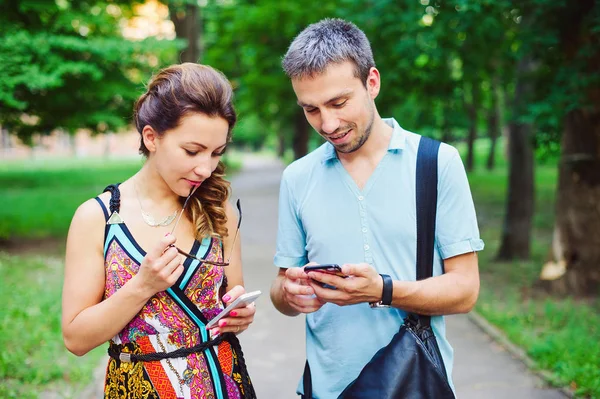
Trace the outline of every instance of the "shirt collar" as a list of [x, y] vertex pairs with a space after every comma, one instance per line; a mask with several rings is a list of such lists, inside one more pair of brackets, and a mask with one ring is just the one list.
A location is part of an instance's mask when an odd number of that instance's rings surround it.
[[401, 150], [405, 148], [406, 138], [406, 132], [397, 122], [394, 118], [386, 118], [382, 120], [391, 127], [393, 128], [392, 136], [388, 147], [388, 151]]
[[326, 163], [331, 160], [337, 159], [337, 155], [335, 149], [331, 143], [327, 142], [324, 145], [322, 163]]
[[[389, 143], [388, 151], [392, 151], [401, 150], [405, 148], [406, 137], [406, 133], [404, 129], [400, 126], [394, 118], [384, 118], [383, 121], [388, 125], [393, 128], [392, 136]], [[334, 159], [337, 159], [337, 155], [334, 147], [330, 142], [326, 142], [324, 146], [322, 161], [322, 164]]]

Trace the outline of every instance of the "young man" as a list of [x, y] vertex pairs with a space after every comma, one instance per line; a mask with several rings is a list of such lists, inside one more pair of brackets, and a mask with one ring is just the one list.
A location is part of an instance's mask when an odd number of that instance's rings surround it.
[[[381, 119], [375, 105], [381, 82], [368, 40], [362, 31], [351, 23], [337, 19], [325, 19], [308, 27], [294, 39], [282, 63], [309, 123], [327, 141], [322, 146], [289, 166], [283, 174], [280, 191], [277, 249], [274, 262], [280, 269], [271, 289], [271, 298], [278, 311], [290, 316], [306, 313], [307, 357], [311, 372], [313, 398], [326, 399], [335, 398], [359, 373], [379, 349], [387, 345], [399, 328], [407, 312], [432, 315], [431, 323], [437, 338], [448, 376], [451, 376], [453, 351], [446, 338], [443, 315], [469, 312], [476, 301], [480, 289], [476, 251], [482, 250], [473, 203], [465, 171], [458, 152], [452, 146], [441, 144], [438, 158], [438, 198], [435, 241], [434, 277], [416, 282], [416, 219], [415, 186], [416, 157], [420, 136], [402, 129], [394, 119]], [[319, 272], [304, 272], [304, 265], [338, 263], [347, 278]], [[384, 282], [380, 273], [393, 277], [391, 308], [374, 308], [369, 305], [381, 303]], [[304, 393], [301, 381], [297, 393]]]

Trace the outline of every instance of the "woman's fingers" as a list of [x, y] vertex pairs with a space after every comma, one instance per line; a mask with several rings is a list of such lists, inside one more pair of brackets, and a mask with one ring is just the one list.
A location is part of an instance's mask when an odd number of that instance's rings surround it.
[[222, 299], [225, 303], [226, 305], [230, 303], [236, 299], [241, 295], [245, 293], [245, 291], [244, 287], [240, 285], [237, 285], [234, 287], [225, 294]]
[[246, 330], [253, 321], [256, 310], [254, 304], [251, 304], [245, 307], [235, 309], [230, 312], [228, 317], [224, 318], [218, 322], [218, 327], [212, 330], [213, 334], [228, 332], [239, 333]]
[[253, 317], [237, 318], [239, 317], [228, 317], [220, 320], [218, 324], [218, 328], [214, 329], [213, 333], [217, 332], [222, 333], [229, 332], [238, 333], [246, 330], [253, 321]]
[[151, 261], [157, 260], [163, 256], [165, 252], [169, 250], [171, 246], [175, 244], [176, 238], [173, 234], [167, 234], [153, 247], [150, 249], [146, 255], [146, 258]]
[[173, 258], [169, 260], [165, 259], [168, 262], [163, 269], [168, 277], [170, 275], [177, 269], [178, 266], [183, 264], [184, 259], [182, 255], [176, 254]]
[[183, 272], [184, 269], [181, 263], [185, 260], [178, 252], [176, 248], [172, 245], [175, 241], [175, 237], [171, 235], [167, 235], [157, 244], [153, 250], [148, 252], [141, 264], [137, 277], [142, 284], [142, 288], [152, 295], [158, 292], [163, 291], [172, 286]]

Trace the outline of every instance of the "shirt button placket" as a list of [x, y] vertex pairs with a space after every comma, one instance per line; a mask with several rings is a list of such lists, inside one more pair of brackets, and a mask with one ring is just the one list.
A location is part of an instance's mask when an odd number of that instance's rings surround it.
[[361, 195], [357, 197], [359, 202], [359, 206], [361, 219], [361, 230], [363, 238], [364, 259], [366, 263], [373, 264], [373, 261], [371, 253], [370, 248], [368, 237], [368, 225], [366, 207], [366, 202], [364, 196]]

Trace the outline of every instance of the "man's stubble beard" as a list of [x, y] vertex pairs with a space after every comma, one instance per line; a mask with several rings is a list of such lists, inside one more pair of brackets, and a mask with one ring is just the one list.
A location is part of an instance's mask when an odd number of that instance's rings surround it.
[[[349, 144], [351, 147], [347, 149], [334, 146], [337, 151], [341, 153], [348, 154], [356, 151], [361, 148], [370, 136], [372, 129], [374, 121], [374, 110], [372, 110], [369, 122], [365, 129], [364, 133], [360, 136], [358, 141], [355, 145]], [[354, 129], [356, 132], [358, 130]]]

